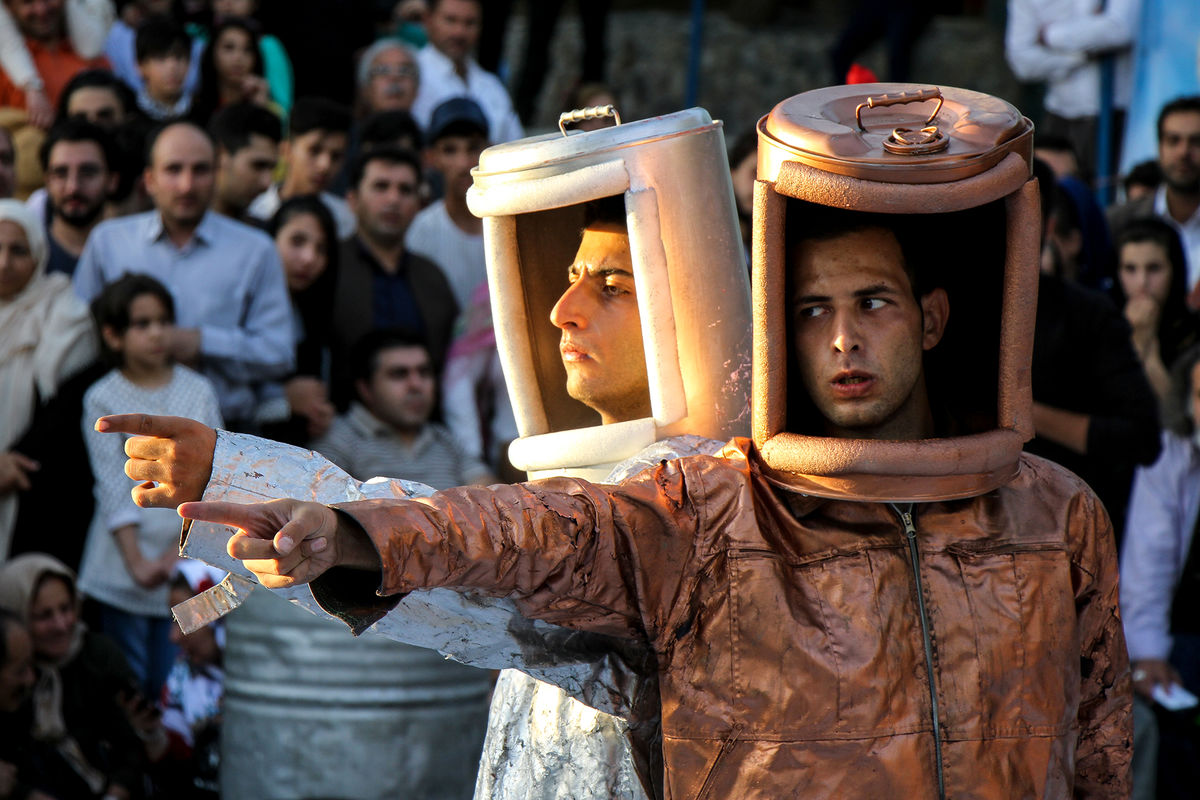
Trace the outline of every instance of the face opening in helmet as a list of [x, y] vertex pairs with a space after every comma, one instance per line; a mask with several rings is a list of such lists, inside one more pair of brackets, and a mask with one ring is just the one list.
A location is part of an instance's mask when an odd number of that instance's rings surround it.
[[998, 426], [1001, 316], [1006, 258], [1006, 218], [1003, 200], [952, 213], [890, 215], [841, 210], [787, 197], [785, 215], [785, 299], [787, 430], [802, 435], [896, 440], [951, 437], [990, 431]]

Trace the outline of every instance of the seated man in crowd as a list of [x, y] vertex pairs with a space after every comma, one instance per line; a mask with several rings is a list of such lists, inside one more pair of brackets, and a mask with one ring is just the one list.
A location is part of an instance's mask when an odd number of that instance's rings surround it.
[[345, 201], [328, 191], [342, 166], [347, 151], [350, 114], [345, 108], [324, 98], [302, 98], [297, 100], [290, 117], [288, 135], [279, 148], [284, 170], [283, 182], [270, 187], [251, 202], [247, 211], [248, 215], [265, 223], [273, 216], [283, 201], [299, 195], [319, 194], [337, 223], [339, 239], [345, 240], [354, 234], [356, 220]]
[[356, 399], [346, 413], [335, 419], [326, 435], [312, 444], [314, 448], [360, 481], [383, 475], [420, 482], [438, 489], [467, 484], [487, 485], [495, 480], [484, 463], [468, 455], [444, 426], [430, 421], [436, 402], [437, 381], [427, 346], [413, 335], [395, 329], [371, 331], [356, 344], [352, 357]]
[[251, 427], [256, 403], [253, 386], [257, 382], [285, 376], [292, 367], [294, 356], [290, 306], [282, 267], [273, 242], [266, 234], [211, 211], [215, 147], [206, 131], [183, 121], [164, 126], [149, 143], [149, 162], [145, 171], [146, 187], [155, 204], [154, 210], [101, 223], [90, 235], [74, 276], [76, 294], [87, 303], [99, 295], [104, 286], [127, 272], [151, 274], [165, 284], [175, 298], [179, 318], [169, 346], [177, 362], [196, 366], [216, 386], [223, 418], [232, 429]]

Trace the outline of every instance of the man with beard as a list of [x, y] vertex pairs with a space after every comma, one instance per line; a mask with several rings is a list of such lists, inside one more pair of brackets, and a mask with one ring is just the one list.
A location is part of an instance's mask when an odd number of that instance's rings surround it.
[[438, 264], [450, 282], [460, 309], [468, 308], [474, 291], [486, 278], [482, 220], [471, 213], [467, 206], [467, 192], [472, 184], [471, 170], [478, 164], [481, 151], [488, 145], [487, 119], [478, 104], [468, 98], [459, 97], [443, 102], [434, 112], [428, 133], [429, 145], [426, 150], [426, 161], [441, 175], [444, 197], [417, 213], [405, 237], [405, 245], [409, 250]]
[[250, 427], [256, 406], [253, 383], [285, 376], [293, 366], [294, 354], [290, 305], [281, 264], [272, 240], [265, 234], [210, 210], [214, 189], [215, 148], [209, 134], [189, 122], [167, 124], [150, 137], [144, 181], [155, 207], [149, 212], [102, 222], [88, 239], [73, 279], [77, 295], [88, 303], [110, 282], [127, 272], [151, 274], [164, 283], [175, 298], [178, 315], [170, 346], [175, 361], [195, 366], [215, 383], [223, 418], [233, 430]]
[[114, 168], [116, 161], [116, 146], [112, 138], [104, 129], [83, 119], [67, 118], [51, 130], [40, 151], [42, 167], [45, 176], [48, 202], [46, 208], [47, 235], [50, 253], [47, 270], [72, 276], [89, 235], [104, 214], [108, 198], [117, 186], [119, 175]]
[[1155, 193], [1115, 208], [1110, 213], [1110, 227], [1115, 231], [1131, 220], [1147, 216], [1159, 216], [1171, 223], [1178, 231], [1183, 241], [1187, 257], [1187, 285], [1190, 291], [1189, 306], [1194, 309], [1200, 306], [1200, 295], [1196, 290], [1200, 274], [1200, 96], [1178, 98], [1164, 106], [1158, 117], [1158, 161], [1164, 180]]

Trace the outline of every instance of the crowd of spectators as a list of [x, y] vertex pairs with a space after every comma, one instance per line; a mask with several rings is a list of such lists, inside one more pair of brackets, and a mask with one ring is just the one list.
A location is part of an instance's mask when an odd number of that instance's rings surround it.
[[[516, 103], [493, 72], [511, 3], [444, 0], [348, 5], [344, 19], [317, 38], [306, 15], [331, 4], [298, 0], [283, 14], [250, 0], [2, 0], [0, 15], [0, 797], [215, 797], [214, 752], [220, 714], [222, 631], [208, 628], [185, 638], [169, 621], [168, 608], [221, 578], [175, 556], [179, 520], [169, 513], [139, 509], [130, 502], [120, 439], [91, 432], [97, 415], [132, 411], [179, 415], [316, 449], [360, 480], [383, 474], [440, 487], [512, 477], [504, 445], [517, 435], [495, 350], [480, 222], [465, 206], [471, 171], [486, 146], [522, 137], [544, 77], [547, 41], [563, 3], [547, 3], [516, 79]], [[1090, 27], [1071, 27], [1073, 3], [1010, 4], [1009, 58], [1018, 76], [1051, 82], [1036, 152], [1043, 199], [1043, 253], [1033, 370], [1035, 450], [1088, 479], [1104, 501], [1121, 539], [1124, 609], [1139, 706], [1136, 759], [1139, 797], [1183, 797], [1196, 783], [1197, 711], [1170, 711], [1161, 692], [1176, 683], [1200, 695], [1200, 562], [1192, 533], [1200, 523], [1200, 316], [1200, 96], [1171, 101], [1157, 119], [1158, 157], [1128, 172], [1117, 203], [1096, 200], [1096, 119], [1107, 110], [1089, 94], [1102, 71], [1093, 54], [1121, 57], [1135, 2], [1111, 2]], [[605, 2], [583, 4], [585, 46], [574, 106], [613, 102], [603, 76]], [[729, 150], [738, 214], [749, 251], [756, 138], [748, 131]], [[837, 75], [864, 31], [831, 48]], [[1128, 89], [1118, 70], [1117, 111]], [[897, 42], [906, 50], [924, 21]]]

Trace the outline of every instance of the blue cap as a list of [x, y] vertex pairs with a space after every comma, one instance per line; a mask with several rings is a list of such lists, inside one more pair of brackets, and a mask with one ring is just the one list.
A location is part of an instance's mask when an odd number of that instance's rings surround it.
[[460, 125], [476, 128], [487, 139], [489, 132], [488, 121], [481, 107], [473, 100], [467, 97], [455, 97], [441, 103], [433, 111], [426, 141], [433, 142], [440, 138], [450, 126]]

